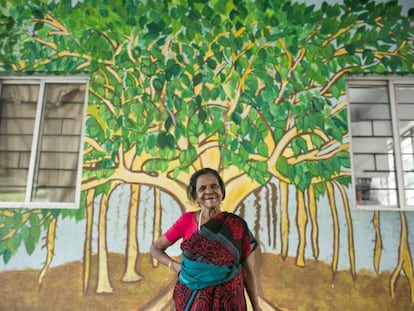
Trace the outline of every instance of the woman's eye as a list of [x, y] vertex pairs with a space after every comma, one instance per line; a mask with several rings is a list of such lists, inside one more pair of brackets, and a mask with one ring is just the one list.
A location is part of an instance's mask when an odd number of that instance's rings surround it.
[[[209, 186], [210, 190], [217, 191], [215, 190], [219, 189], [219, 185], [215, 184], [213, 184]], [[200, 187], [197, 191], [201, 193], [202, 192], [206, 191], [207, 190], [207, 186], [204, 186]]]

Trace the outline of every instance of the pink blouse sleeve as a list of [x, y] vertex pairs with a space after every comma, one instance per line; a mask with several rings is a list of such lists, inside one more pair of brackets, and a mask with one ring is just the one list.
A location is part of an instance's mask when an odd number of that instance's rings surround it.
[[181, 238], [186, 239], [194, 233], [197, 229], [197, 224], [194, 218], [194, 212], [186, 212], [179, 217], [176, 221], [164, 234], [168, 241], [173, 244]]

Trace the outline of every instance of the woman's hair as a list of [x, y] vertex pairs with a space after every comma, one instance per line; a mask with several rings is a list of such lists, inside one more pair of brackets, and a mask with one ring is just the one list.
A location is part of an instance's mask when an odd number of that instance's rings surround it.
[[196, 190], [197, 182], [198, 178], [202, 175], [210, 174], [216, 177], [218, 181], [222, 194], [222, 201], [225, 197], [225, 188], [224, 183], [221, 177], [217, 171], [213, 169], [209, 168], [203, 168], [199, 170], [195, 172], [194, 172], [190, 179], [189, 184], [187, 188], [187, 196], [192, 202], [196, 201], [197, 195], [196, 196], [197, 188]]

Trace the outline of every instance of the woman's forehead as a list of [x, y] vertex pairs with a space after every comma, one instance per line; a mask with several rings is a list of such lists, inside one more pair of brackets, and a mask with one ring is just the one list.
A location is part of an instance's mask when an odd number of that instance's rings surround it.
[[197, 179], [197, 185], [206, 184], [218, 184], [218, 179], [212, 174], [202, 174], [204, 175], [200, 175]]

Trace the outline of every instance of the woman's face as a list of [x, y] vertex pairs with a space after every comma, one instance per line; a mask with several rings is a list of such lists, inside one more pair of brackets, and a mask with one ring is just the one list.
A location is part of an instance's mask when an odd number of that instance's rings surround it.
[[223, 195], [218, 181], [214, 175], [210, 174], [205, 174], [199, 176], [196, 183], [196, 197], [198, 202], [202, 208], [213, 209], [219, 207], [221, 203]]

